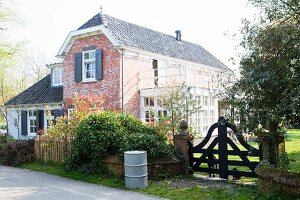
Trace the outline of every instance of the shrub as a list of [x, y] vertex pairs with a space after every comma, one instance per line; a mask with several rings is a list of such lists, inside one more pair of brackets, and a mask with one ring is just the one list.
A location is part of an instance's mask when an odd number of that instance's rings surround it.
[[[90, 115], [86, 118], [81, 121], [76, 130], [76, 136], [72, 153], [70, 160], [67, 163], [67, 169], [75, 169], [89, 173], [103, 172], [103, 164], [102, 160], [108, 155], [112, 155], [117, 154], [118, 145], [120, 140], [122, 131], [122, 127], [117, 119], [115, 114], [111, 112], [102, 112], [96, 113]], [[90, 167], [90, 169], [87, 168]]]
[[71, 157], [67, 162], [66, 168], [69, 169], [78, 170], [89, 173], [106, 173], [107, 170], [103, 163], [103, 159], [110, 155], [118, 155], [122, 157], [124, 151], [133, 150], [146, 150], [149, 158], [167, 157], [172, 155], [172, 148], [166, 143], [166, 139], [161, 135], [152, 127], [147, 126], [138, 119], [127, 113], [105, 112], [98, 112], [90, 115], [81, 121], [76, 130], [76, 136]]
[[26, 141], [21, 141], [7, 142], [3, 147], [1, 150], [0, 154], [1, 160], [1, 164], [2, 164], [10, 166], [16, 166], [22, 163], [29, 162], [34, 160], [34, 140], [28, 140]]
[[133, 150], [142, 150], [147, 151], [147, 155], [149, 159], [167, 158], [172, 156], [172, 148], [167, 144], [165, 139], [161, 136], [162, 135], [157, 134], [153, 129], [152, 134], [147, 133], [149, 134], [134, 133], [126, 135], [123, 136], [123, 140], [120, 144], [119, 156], [123, 158], [123, 152]]

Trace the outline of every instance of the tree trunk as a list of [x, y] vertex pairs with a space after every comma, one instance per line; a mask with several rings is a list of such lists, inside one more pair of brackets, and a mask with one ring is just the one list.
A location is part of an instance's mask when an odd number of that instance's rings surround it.
[[269, 147], [270, 161], [269, 159], [270, 164], [277, 165], [279, 160], [279, 157], [284, 154], [285, 150], [285, 146], [284, 135], [280, 134], [279, 129], [279, 122], [277, 121], [270, 121], [269, 124], [269, 129], [270, 133], [268, 139]]

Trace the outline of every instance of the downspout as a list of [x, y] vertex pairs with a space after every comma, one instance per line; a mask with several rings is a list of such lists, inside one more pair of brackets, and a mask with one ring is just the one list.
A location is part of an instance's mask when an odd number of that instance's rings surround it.
[[123, 112], [124, 110], [124, 49], [122, 49], [122, 53], [121, 66], [121, 75], [122, 73], [121, 78], [121, 108]]

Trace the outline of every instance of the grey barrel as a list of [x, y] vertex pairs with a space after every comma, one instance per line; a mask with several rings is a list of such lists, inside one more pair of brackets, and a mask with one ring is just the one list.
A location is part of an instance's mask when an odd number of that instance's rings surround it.
[[147, 152], [145, 151], [128, 151], [124, 152], [124, 158], [125, 178], [125, 187], [130, 188], [143, 188], [148, 186], [148, 179], [147, 158]]

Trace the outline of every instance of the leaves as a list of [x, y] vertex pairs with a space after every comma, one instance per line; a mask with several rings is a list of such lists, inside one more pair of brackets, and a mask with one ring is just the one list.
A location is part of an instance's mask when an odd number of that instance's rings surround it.
[[241, 117], [250, 121], [253, 116], [266, 128], [270, 129], [275, 124], [279, 125], [282, 123], [291, 123], [300, 120], [299, 88], [300, 82], [300, 10], [300, 2], [293, 0], [249, 0], [252, 4], [261, 10], [261, 17], [259, 23], [249, 23], [247, 20], [243, 29], [244, 39], [242, 43], [246, 51], [241, 60], [241, 78], [235, 85], [235, 91], [238, 91], [242, 95], [235, 101], [239, 108], [243, 107], [247, 110]]

